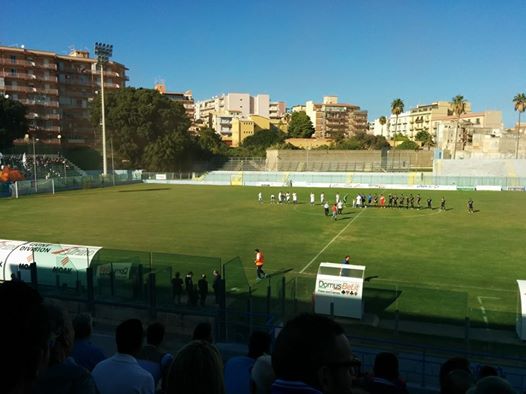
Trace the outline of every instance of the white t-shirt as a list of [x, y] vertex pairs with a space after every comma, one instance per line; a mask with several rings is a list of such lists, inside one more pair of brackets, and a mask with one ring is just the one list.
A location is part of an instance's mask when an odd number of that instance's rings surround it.
[[154, 380], [151, 374], [140, 366], [135, 358], [129, 354], [116, 353], [115, 355], [97, 364], [93, 370], [92, 375], [100, 394], [112, 394], [116, 393], [123, 394], [154, 394], [155, 390], [154, 384]]

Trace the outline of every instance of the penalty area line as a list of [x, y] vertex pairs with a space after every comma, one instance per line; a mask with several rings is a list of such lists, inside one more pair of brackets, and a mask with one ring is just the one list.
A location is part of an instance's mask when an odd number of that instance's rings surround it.
[[305, 270], [309, 268], [309, 267], [326, 249], [350, 226], [364, 211], [365, 210], [361, 210], [341, 231], [333, 237], [323, 249], [306, 265], [303, 269], [299, 271], [300, 274], [304, 273]]

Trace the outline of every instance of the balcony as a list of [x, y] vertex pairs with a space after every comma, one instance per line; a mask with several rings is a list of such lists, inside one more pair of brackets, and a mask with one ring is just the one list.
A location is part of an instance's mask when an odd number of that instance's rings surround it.
[[60, 106], [59, 105], [58, 101], [46, 101], [36, 100], [22, 99], [18, 101], [25, 105], [34, 106], [41, 106], [53, 108], [57, 108]]

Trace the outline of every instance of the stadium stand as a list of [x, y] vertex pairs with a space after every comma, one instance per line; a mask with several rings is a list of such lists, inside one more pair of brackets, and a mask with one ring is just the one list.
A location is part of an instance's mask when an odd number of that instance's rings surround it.
[[[8, 165], [12, 168], [18, 169], [23, 175], [25, 179], [32, 179], [34, 176], [34, 170], [36, 167], [36, 174], [38, 179], [43, 179], [80, 176], [84, 176], [87, 174], [74, 164], [65, 158], [59, 155], [52, 155], [48, 154], [44, 155], [19, 155], [4, 155], [2, 161], [2, 165]], [[32, 162], [35, 158], [35, 163]]]

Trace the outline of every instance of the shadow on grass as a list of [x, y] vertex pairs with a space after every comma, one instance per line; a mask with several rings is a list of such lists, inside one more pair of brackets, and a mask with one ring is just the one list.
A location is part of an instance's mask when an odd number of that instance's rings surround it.
[[117, 192], [122, 193], [141, 192], [145, 192], [158, 191], [171, 190], [168, 188], [149, 188], [147, 189], [142, 189], [124, 190], [120, 190]]

